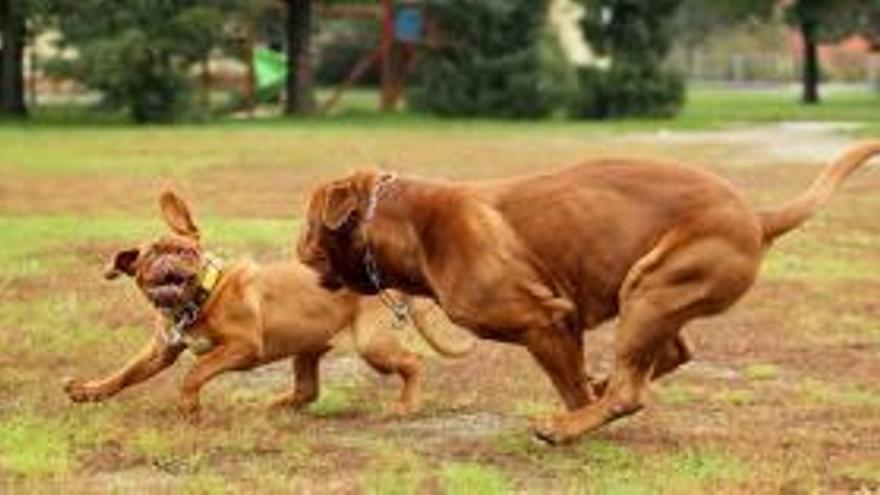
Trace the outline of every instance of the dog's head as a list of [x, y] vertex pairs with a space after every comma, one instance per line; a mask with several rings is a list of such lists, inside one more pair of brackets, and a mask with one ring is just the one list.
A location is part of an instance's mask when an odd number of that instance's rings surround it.
[[330, 290], [336, 290], [345, 287], [370, 295], [378, 290], [371, 283], [364, 264], [366, 246], [362, 232], [364, 219], [379, 173], [363, 171], [352, 174], [345, 178], [320, 185], [313, 192], [307, 202], [305, 223], [297, 247], [297, 254], [300, 260], [318, 274], [322, 286]]
[[185, 202], [171, 191], [165, 191], [160, 198], [161, 213], [172, 233], [164, 235], [155, 240], [136, 247], [117, 252], [104, 275], [106, 279], [114, 279], [122, 275], [132, 277], [146, 297], [159, 309], [168, 309], [178, 307], [194, 299], [199, 286], [198, 278], [202, 263], [202, 254], [199, 231]]

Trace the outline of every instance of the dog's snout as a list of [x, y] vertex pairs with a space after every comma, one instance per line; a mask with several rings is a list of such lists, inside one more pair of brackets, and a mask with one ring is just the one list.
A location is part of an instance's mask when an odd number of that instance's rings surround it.
[[165, 254], [159, 256], [151, 263], [148, 278], [153, 283], [159, 285], [166, 285], [170, 284], [179, 285], [186, 283], [196, 275], [190, 272], [171, 254]]

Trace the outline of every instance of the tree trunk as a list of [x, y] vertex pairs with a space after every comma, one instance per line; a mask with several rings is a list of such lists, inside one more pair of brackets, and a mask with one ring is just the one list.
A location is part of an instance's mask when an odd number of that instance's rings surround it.
[[818, 46], [816, 38], [816, 23], [811, 20], [803, 20], [800, 25], [803, 45], [803, 62], [802, 81], [803, 87], [802, 98], [802, 102], [806, 104], [818, 104], [820, 100], [819, 93], [820, 73], [818, 53]]
[[26, 116], [27, 112], [24, 96], [24, 57], [25, 35], [25, 20], [22, 2], [18, 0], [0, 0], [0, 32], [3, 36], [2, 61], [2, 73], [0, 73], [0, 113], [18, 116]]
[[287, 15], [285, 25], [287, 44], [287, 72], [286, 91], [287, 95], [285, 109], [287, 115], [307, 114], [313, 112], [315, 108], [315, 103], [313, 91], [313, 77], [311, 55], [312, 0], [286, 0], [287, 8]]

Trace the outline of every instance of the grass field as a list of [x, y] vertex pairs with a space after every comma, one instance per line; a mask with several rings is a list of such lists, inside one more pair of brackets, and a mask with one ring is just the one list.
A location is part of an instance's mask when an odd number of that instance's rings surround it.
[[[534, 442], [527, 433], [528, 418], [561, 408], [549, 384], [523, 350], [485, 342], [463, 360], [446, 360], [429, 354], [424, 410], [408, 419], [392, 419], [384, 411], [399, 389], [395, 379], [377, 377], [350, 352], [337, 351], [324, 363], [322, 400], [304, 413], [264, 414], [268, 398], [289, 386], [289, 363], [217, 379], [206, 389], [204, 421], [196, 427], [180, 421], [174, 408], [177, 383], [192, 359], [187, 357], [168, 373], [102, 404], [74, 405], [61, 392], [62, 376], [93, 377], [122, 364], [148, 337], [150, 310], [130, 283], [103, 281], [101, 269], [115, 250], [162, 231], [155, 199], [164, 186], [173, 186], [192, 202], [210, 248], [229, 258], [247, 255], [263, 260], [291, 255], [303, 195], [314, 182], [365, 165], [380, 165], [410, 173], [457, 178], [496, 177], [556, 167], [599, 155], [657, 157], [714, 170], [745, 190], [755, 204], [772, 204], [794, 195], [809, 183], [826, 156], [856, 139], [848, 134], [780, 129], [776, 120], [860, 122], [868, 126], [853, 132], [867, 135], [880, 124], [878, 101], [868, 93], [830, 94], [827, 106], [806, 110], [772, 93], [724, 93], [708, 89], [694, 94], [684, 114], [676, 121], [605, 124], [465, 122], [398, 115], [378, 118], [353, 113], [324, 121], [231, 123], [196, 126], [135, 128], [117, 124], [0, 124], [0, 493], [440, 493], [460, 494], [529, 493], [873, 493], [880, 489], [880, 174], [876, 169], [854, 176], [816, 220], [777, 243], [753, 291], [726, 315], [696, 323], [685, 331], [695, 348], [696, 361], [654, 386], [647, 409], [569, 446], [552, 448]], [[601, 375], [609, 366], [612, 327], [588, 335], [588, 367]], [[423, 346], [406, 330], [414, 348]]]

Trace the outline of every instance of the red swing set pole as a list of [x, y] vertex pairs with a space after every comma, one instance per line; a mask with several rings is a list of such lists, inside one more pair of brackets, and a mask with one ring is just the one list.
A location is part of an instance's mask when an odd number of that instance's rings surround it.
[[394, 80], [392, 54], [394, 39], [394, 12], [392, 0], [381, 0], [382, 4], [381, 29], [380, 61], [381, 65], [381, 81], [380, 108], [383, 112], [393, 110], [395, 102]]
[[[380, 21], [381, 37], [379, 46], [361, 58], [355, 65], [344, 82], [334, 90], [321, 107], [321, 113], [326, 113], [338, 103], [344, 93], [375, 64], [380, 69], [380, 83], [379, 106], [382, 111], [389, 111], [393, 110], [402, 92], [402, 82], [395, 80], [394, 61], [393, 57], [395, 40], [394, 13], [394, 0], [382, 0], [378, 14]], [[340, 8], [330, 9], [325, 5], [322, 11], [328, 14], [332, 14], [341, 17], [351, 17], [355, 16], [369, 18], [371, 11], [361, 6], [345, 6], [359, 8], [357, 10]]]

